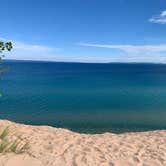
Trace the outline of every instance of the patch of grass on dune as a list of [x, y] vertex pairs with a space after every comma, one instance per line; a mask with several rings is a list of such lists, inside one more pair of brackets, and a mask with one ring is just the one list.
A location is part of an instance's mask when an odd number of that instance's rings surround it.
[[13, 131], [8, 128], [10, 127], [5, 127], [7, 128], [0, 128], [0, 153], [4, 153], [11, 152], [18, 154], [26, 152], [29, 148], [29, 143], [21, 139], [21, 137], [17, 136], [17, 134], [13, 132]]

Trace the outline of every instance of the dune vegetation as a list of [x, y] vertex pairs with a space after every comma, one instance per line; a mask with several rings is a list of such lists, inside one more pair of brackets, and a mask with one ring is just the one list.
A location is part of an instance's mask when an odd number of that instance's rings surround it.
[[1, 127], [0, 130], [0, 153], [5, 153], [10, 152], [14, 153], [19, 154], [26, 152], [29, 148], [29, 143], [24, 140], [21, 139], [20, 135], [19, 135], [13, 131], [8, 127], [5, 128]]

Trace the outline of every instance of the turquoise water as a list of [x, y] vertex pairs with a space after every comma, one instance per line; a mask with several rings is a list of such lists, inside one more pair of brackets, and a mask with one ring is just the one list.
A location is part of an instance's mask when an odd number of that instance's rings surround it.
[[138, 131], [161, 129], [166, 129], [166, 65], [160, 64], [122, 64], [118, 63], [102, 64], [65, 63], [39, 62], [6, 61], [4, 65], [12, 67], [9, 73], [3, 75], [3, 81], [0, 82], [0, 88], [4, 95], [0, 99], [0, 118], [7, 119], [28, 124], [49, 125], [60, 127], [68, 128], [75, 131], [93, 133], [99, 133], [109, 131], [115, 132]]

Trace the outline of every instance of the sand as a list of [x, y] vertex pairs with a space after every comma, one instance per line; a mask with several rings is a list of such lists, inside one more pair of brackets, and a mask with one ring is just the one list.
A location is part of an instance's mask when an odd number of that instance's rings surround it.
[[10, 128], [16, 132], [21, 134], [22, 139], [28, 140], [30, 145], [30, 149], [26, 152], [22, 154], [8, 153], [4, 154], [0, 153], [0, 166], [166, 166], [166, 131], [163, 130], [159, 131], [139, 132], [135, 133], [115, 134], [111, 133], [97, 134], [92, 135], [90, 134], [81, 134], [70, 131], [66, 129], [57, 128], [46, 126], [34, 126], [19, 124], [4, 120], [0, 120], [0, 127], [10, 126]]

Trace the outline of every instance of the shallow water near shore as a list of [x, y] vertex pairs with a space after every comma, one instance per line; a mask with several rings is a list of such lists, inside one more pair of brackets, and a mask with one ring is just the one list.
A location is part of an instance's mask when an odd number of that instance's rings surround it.
[[97, 64], [73, 63], [36, 62], [14, 61], [5, 61], [4, 65], [12, 68], [7, 74], [3, 75], [3, 81], [0, 82], [0, 88], [4, 95], [0, 99], [0, 118], [28, 124], [43, 125], [49, 125], [57, 127], [62, 127], [70, 129], [74, 131], [89, 133], [115, 132], [138, 131], [166, 129], [166, 65], [162, 64], [123, 64], [119, 63]]

